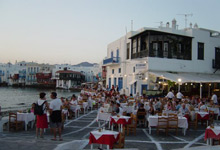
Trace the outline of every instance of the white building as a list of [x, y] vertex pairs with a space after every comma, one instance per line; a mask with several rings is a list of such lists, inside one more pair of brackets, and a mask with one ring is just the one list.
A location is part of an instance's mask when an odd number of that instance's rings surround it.
[[88, 82], [95, 82], [94, 76], [95, 78], [97, 74], [101, 72], [101, 68], [100, 65], [95, 65], [91, 67], [83, 66], [76, 66], [68, 64], [62, 64], [60, 65], [55, 65], [55, 68], [53, 70], [53, 78], [55, 78], [55, 72], [59, 71], [60, 70], [64, 70], [64, 68], [67, 68], [68, 70], [80, 72], [85, 75], [85, 81]]
[[220, 68], [220, 32], [201, 28], [200, 29], [196, 23], [192, 28], [191, 24], [189, 28], [178, 30], [176, 27], [176, 20], [174, 19], [170, 28], [168, 23], [166, 27], [152, 28], [143, 28], [135, 32], [130, 32], [126, 35], [108, 45], [107, 56], [103, 63], [107, 68], [107, 81], [106, 83], [109, 87], [118, 85], [121, 92], [125, 92], [127, 94], [135, 94], [138, 92], [143, 94], [143, 90], [154, 90], [161, 87], [161, 83], [165, 85], [165, 80], [173, 81], [180, 84], [185, 83], [220, 83], [220, 71], [216, 70]]
[[52, 72], [55, 67], [54, 65], [44, 64], [40, 64], [33, 62], [32, 63], [28, 63], [26, 66], [26, 85], [31, 85], [38, 84], [37, 77], [37, 73], [47, 74], [52, 73]]

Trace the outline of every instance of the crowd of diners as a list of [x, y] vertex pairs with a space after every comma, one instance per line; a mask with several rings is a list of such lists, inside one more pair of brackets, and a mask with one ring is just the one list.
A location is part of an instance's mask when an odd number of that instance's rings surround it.
[[[124, 94], [120, 94], [117, 90], [117, 88], [109, 90], [104, 89], [100, 85], [95, 88], [83, 88], [78, 98], [74, 95], [69, 99], [61, 98], [63, 104], [63, 108], [68, 109], [70, 118], [72, 117], [73, 111], [71, 110], [71, 106], [75, 106], [91, 100], [95, 102], [92, 104], [101, 107], [107, 107], [109, 112], [113, 115], [129, 115], [132, 113], [139, 114], [136, 112], [146, 112], [147, 116], [151, 115], [160, 114], [164, 111], [172, 111], [182, 115], [186, 116], [188, 120], [195, 118], [195, 110], [203, 112], [208, 112], [208, 108], [212, 107], [219, 108], [219, 102], [217, 96], [213, 91], [211, 98], [199, 98], [199, 96], [185, 97], [183, 95], [179, 90], [174, 96], [174, 92], [172, 89], [168, 92], [166, 96], [162, 97], [156, 97], [150, 98], [146, 95], [141, 95], [138, 93], [134, 96], [131, 94], [128, 96]], [[128, 113], [124, 112], [123, 106], [134, 106], [134, 112]], [[144, 116], [136, 116], [141, 118]]]

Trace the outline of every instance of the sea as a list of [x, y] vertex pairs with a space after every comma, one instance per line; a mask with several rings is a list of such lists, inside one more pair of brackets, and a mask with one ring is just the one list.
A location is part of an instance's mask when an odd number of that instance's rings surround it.
[[18, 110], [24, 110], [30, 108], [31, 108], [32, 103], [35, 103], [39, 98], [39, 94], [40, 92], [44, 92], [46, 93], [46, 97], [49, 103], [51, 101], [50, 94], [52, 92], [57, 92], [57, 96], [58, 98], [62, 97], [69, 98], [73, 95], [71, 94], [79, 95], [79, 92], [74, 92], [69, 90], [55, 89], [57, 90], [51, 89], [47, 89], [29, 88], [30, 87], [23, 88], [5, 87], [0, 87], [0, 102], [1, 110], [2, 112], [6, 112]]

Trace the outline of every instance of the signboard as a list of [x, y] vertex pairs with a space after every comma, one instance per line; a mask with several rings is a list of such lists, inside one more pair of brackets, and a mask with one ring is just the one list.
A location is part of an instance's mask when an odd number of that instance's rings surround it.
[[139, 63], [141, 64], [136, 64], [136, 69], [146, 69], [146, 63]]

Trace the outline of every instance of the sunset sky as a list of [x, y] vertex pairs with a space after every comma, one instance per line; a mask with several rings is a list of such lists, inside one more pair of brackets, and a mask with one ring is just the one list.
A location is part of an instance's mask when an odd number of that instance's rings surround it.
[[159, 22], [163, 20], [163, 23], [170, 22], [175, 18], [180, 29], [185, 27], [184, 16], [179, 14], [186, 14], [193, 13], [193, 17], [188, 17], [188, 23], [197, 23], [199, 27], [220, 31], [219, 7], [220, 5], [220, 0], [0, 0], [0, 63], [20, 61], [34, 61], [40, 63], [65, 63], [76, 64], [85, 61], [93, 63], [99, 63], [107, 54], [107, 45], [125, 34], [125, 27], [129, 32], [131, 29], [131, 20], [133, 20], [133, 29], [136, 30], [145, 27], [155, 27], [159, 26]]

